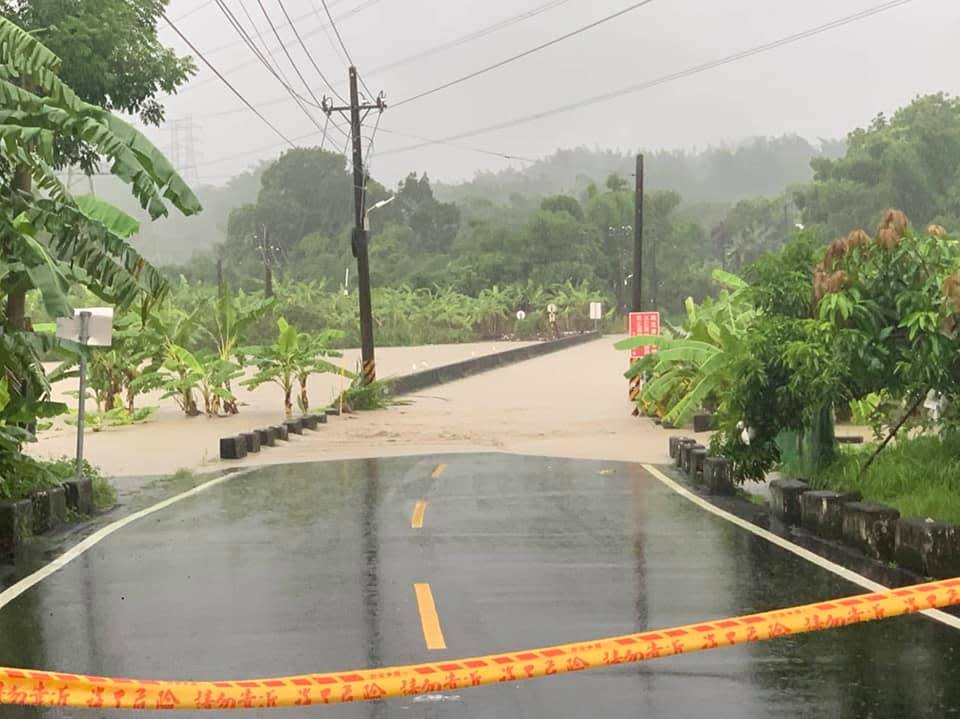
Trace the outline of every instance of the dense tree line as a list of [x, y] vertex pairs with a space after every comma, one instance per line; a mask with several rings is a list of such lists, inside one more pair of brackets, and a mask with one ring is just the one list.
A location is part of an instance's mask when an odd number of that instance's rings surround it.
[[[710, 275], [715, 268], [736, 272], [782, 246], [802, 226], [823, 243], [848, 226], [865, 226], [886, 206], [904, 206], [917, 221], [953, 225], [960, 216], [957, 197], [960, 189], [960, 105], [955, 99], [939, 95], [920, 98], [888, 119], [880, 115], [868, 127], [852, 131], [846, 143], [822, 143], [823, 155], [799, 138], [756, 141], [731, 150], [714, 150], [694, 156], [656, 152], [647, 167], [658, 168], [680, 186], [692, 188], [694, 202], [675, 190], [656, 188], [664, 179], [651, 168], [650, 177], [658, 179], [645, 196], [644, 294], [649, 305], [676, 315], [689, 295], [698, 300], [716, 290]], [[560, 152], [542, 167], [554, 170], [539, 176], [531, 169], [522, 184], [513, 172], [484, 176], [456, 188], [432, 184], [427, 175], [410, 174], [392, 192], [371, 177], [366, 188], [368, 206], [395, 194], [395, 201], [370, 215], [372, 277], [376, 286], [447, 287], [472, 296], [495, 285], [584, 283], [605, 295], [609, 306], [624, 308], [630, 296], [633, 244], [634, 194], [629, 165], [597, 182], [586, 179], [604, 163], [623, 166], [625, 158], [612, 153]], [[231, 210], [225, 241], [214, 253], [179, 270], [191, 278], [213, 281], [215, 257], [222, 258], [228, 280], [255, 289], [269, 264], [278, 280], [322, 281], [329, 289], [343, 285], [353, 266], [349, 237], [353, 221], [352, 179], [342, 155], [313, 148], [289, 151], [263, 170], [256, 199]], [[725, 175], [730, 181], [725, 196], [735, 202], [708, 202]], [[786, 184], [803, 174], [795, 169], [803, 160], [813, 179]], [[558, 178], [574, 176], [578, 161], [585, 171], [563, 189]], [[773, 191], [749, 196], [750, 191], [765, 188]], [[496, 176], [503, 180], [503, 188], [491, 183]], [[562, 188], [537, 194], [536, 188]]]

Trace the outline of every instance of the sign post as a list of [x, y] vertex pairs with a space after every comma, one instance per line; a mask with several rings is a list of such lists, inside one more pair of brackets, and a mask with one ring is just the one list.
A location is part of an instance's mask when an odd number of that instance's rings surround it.
[[76, 342], [80, 345], [78, 415], [75, 471], [77, 479], [82, 479], [83, 475], [84, 434], [85, 428], [86, 374], [86, 357], [84, 349], [90, 346], [110, 346], [112, 342], [112, 330], [113, 308], [86, 308], [76, 310], [73, 318], [57, 318], [56, 323], [57, 327], [56, 334], [58, 338]]
[[[648, 312], [631, 312], [629, 315], [629, 333], [631, 337], [643, 335], [660, 335], [660, 313], [656, 311]], [[631, 349], [630, 359], [631, 363], [639, 359], [655, 352], [657, 348], [653, 345], [647, 345]]]
[[598, 302], [591, 302], [590, 307], [590, 319], [594, 321], [594, 330], [596, 331], [598, 322], [602, 317], [602, 303]]
[[[649, 312], [631, 312], [628, 317], [629, 333], [631, 337], [646, 335], [660, 335], [660, 313], [655, 311]], [[631, 348], [630, 359], [631, 365], [638, 360], [655, 352], [657, 348], [653, 345], [646, 345], [639, 347]], [[639, 373], [631, 379], [628, 394], [631, 402], [637, 402], [640, 395], [643, 378]], [[637, 405], [633, 411], [633, 416], [639, 416], [641, 409]]]

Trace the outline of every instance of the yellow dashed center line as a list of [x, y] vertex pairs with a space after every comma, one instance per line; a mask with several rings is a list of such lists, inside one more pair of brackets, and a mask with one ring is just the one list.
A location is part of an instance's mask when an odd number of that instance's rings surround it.
[[414, 585], [422, 627], [427, 649], [432, 650], [438, 650], [447, 649], [436, 607], [431, 590], [430, 585], [426, 583], [418, 583]]
[[431, 475], [435, 479], [440, 477], [448, 466], [442, 463], [436, 466]]
[[424, 516], [427, 505], [427, 502], [423, 500], [416, 501], [411, 520], [411, 528], [416, 529], [423, 529]]

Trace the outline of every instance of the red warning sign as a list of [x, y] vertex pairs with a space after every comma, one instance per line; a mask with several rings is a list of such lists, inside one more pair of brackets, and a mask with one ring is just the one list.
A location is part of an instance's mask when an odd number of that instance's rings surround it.
[[[629, 313], [629, 331], [631, 337], [642, 335], [660, 335], [660, 313], [655, 311], [649, 312], [633, 312]], [[656, 352], [656, 347], [652, 345], [648, 345], [631, 349], [630, 358], [631, 362]]]

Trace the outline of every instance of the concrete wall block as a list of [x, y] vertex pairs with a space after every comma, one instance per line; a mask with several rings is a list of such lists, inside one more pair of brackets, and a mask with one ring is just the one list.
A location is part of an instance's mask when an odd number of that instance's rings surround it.
[[842, 539], [843, 504], [862, 500], [862, 495], [858, 492], [850, 492], [844, 493], [822, 490], [804, 492], [801, 496], [801, 523], [805, 528], [819, 536], [829, 539]]
[[882, 504], [867, 502], [851, 502], [843, 505], [842, 535], [845, 542], [859, 548], [871, 557], [885, 561], [892, 561], [896, 528], [900, 515], [896, 509]]
[[708, 413], [699, 413], [693, 416], [693, 428], [695, 433], [702, 433], [710, 431], [713, 427], [713, 416]]
[[69, 480], [63, 483], [63, 487], [65, 491], [66, 506], [82, 515], [91, 515], [94, 510], [94, 503], [92, 481], [88, 477], [76, 480]]
[[676, 467], [683, 469], [684, 465], [684, 454], [689, 451], [690, 448], [698, 443], [692, 439], [682, 439], [678, 444], [677, 454], [674, 459]]
[[801, 510], [801, 496], [810, 489], [808, 484], [802, 480], [790, 479], [777, 479], [770, 482], [771, 507], [774, 513], [788, 525], [799, 525], [802, 519]]
[[703, 475], [704, 463], [707, 456], [707, 449], [701, 445], [693, 447], [689, 452], [687, 473], [689, 478], [693, 481], [702, 481]]
[[33, 502], [29, 499], [0, 502], [0, 552], [7, 553], [12, 551], [32, 535], [33, 523]]
[[894, 543], [894, 555], [896, 562], [902, 566], [925, 576], [942, 579], [960, 576], [960, 527], [948, 523], [928, 520], [924, 518], [908, 518], [899, 520], [896, 527]]
[[51, 527], [51, 505], [50, 496], [48, 492], [43, 489], [32, 494], [30, 498], [32, 505], [32, 534], [37, 535], [42, 534], [48, 531]]
[[711, 494], [733, 495], [735, 491], [734, 474], [734, 465], [731, 459], [720, 457], [705, 457], [703, 471], [703, 480]]
[[277, 438], [277, 428], [269, 427], [255, 430], [259, 437], [261, 447], [272, 447], [276, 446]]
[[246, 439], [241, 435], [220, 438], [220, 459], [240, 459], [246, 456], [247, 450]]
[[669, 437], [669, 455], [671, 459], [675, 459], [679, 450], [679, 446], [680, 442], [693, 441], [690, 438], [677, 436]]
[[260, 439], [259, 434], [255, 431], [251, 432], [243, 433], [240, 436], [242, 437], [245, 443], [247, 453], [258, 453], [260, 450]]

